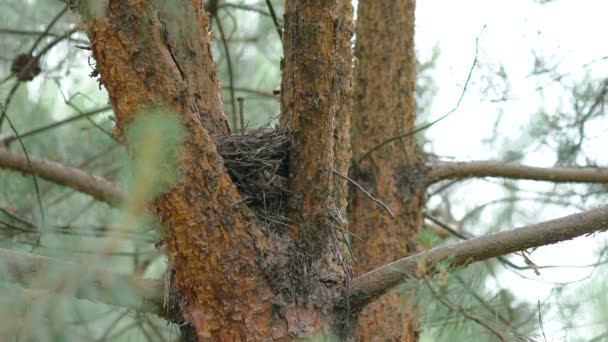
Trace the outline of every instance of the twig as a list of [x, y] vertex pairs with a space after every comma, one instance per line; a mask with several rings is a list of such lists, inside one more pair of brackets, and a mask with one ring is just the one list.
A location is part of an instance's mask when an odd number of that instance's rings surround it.
[[[29, 36], [34, 36], [45, 35], [51, 37], [58, 37], [64, 34], [58, 33], [40, 31], [20, 30], [8, 28], [0, 28], [0, 34], [22, 35]], [[75, 38], [69, 38], [70, 41], [81, 44], [89, 44], [91, 43], [87, 40]]]
[[2, 112], [2, 117], [6, 118], [7, 122], [8, 122], [11, 129], [17, 138], [22, 149], [28, 165], [29, 169], [31, 172], [35, 191], [37, 200], [38, 201], [42, 224], [43, 228], [45, 225], [45, 215], [44, 208], [41, 197], [36, 173], [33, 166], [26, 148], [16, 128], [7, 114], [4, 106], [0, 105], [0, 109]]
[[30, 49], [28, 53], [30, 55], [32, 55], [38, 45], [42, 40], [50, 31], [50, 30], [63, 15], [67, 12], [69, 6], [65, 6], [61, 11], [56, 14], [56, 15], [47, 26], [45, 29], [39, 36]]
[[485, 322], [479, 318], [471, 314], [466, 310], [460, 306], [452, 303], [446, 299], [441, 296], [433, 287], [429, 282], [428, 277], [422, 278], [429, 289], [434, 298], [438, 300], [442, 304], [451, 310], [455, 311], [460, 313], [468, 319], [478, 324], [496, 336], [502, 341], [506, 341], [506, 340], [502, 333], [498, 331]]
[[421, 131], [425, 130], [441, 121], [446, 118], [453, 113], [458, 109], [463, 99], [468, 87], [473, 72], [478, 61], [478, 55], [479, 39], [481, 34], [486, 26], [484, 25], [481, 31], [478, 35], [476, 39], [475, 48], [475, 56], [464, 85], [460, 96], [456, 104], [452, 110], [433, 121], [420, 127], [408, 132], [403, 133], [399, 135], [392, 137], [373, 147], [362, 155], [358, 160], [358, 163], [367, 158], [374, 152], [388, 144], [392, 142], [403, 138], [409, 136], [413, 135]]
[[[63, 40], [70, 37], [71, 33], [72, 34], [78, 31], [75, 29], [73, 29], [60, 36], [56, 38], [47, 45], [33, 58], [31, 58], [27, 64], [22, 70], [29, 70], [33, 65], [39, 61], [41, 57], [53, 47]], [[16, 91], [22, 82], [19, 78], [9, 92], [5, 100], [4, 105], [5, 110], [8, 110], [9, 106], [11, 102], [12, 98], [16, 92]], [[17, 73], [13, 72], [3, 80], [0, 83], [1, 84], [10, 79], [14, 75]], [[0, 116], [0, 127], [2, 126], [5, 115], [3, 112]]]
[[94, 101], [84, 94], [78, 92], [73, 95], [68, 99], [66, 97], [57, 80], [55, 80], [58, 89], [63, 99], [65, 104], [76, 111], [89, 121], [92, 125], [111, 139], [121, 145], [121, 141], [110, 132], [106, 130], [94, 121], [88, 116], [83, 114], [85, 113], [72, 103], [72, 99], [77, 96], [80, 95], [89, 101], [94, 102]]
[[537, 276], [540, 276], [541, 274], [539, 270], [539, 268], [528, 256], [526, 251], [521, 251], [521, 252], [517, 254], [521, 255], [524, 259], [524, 262], [534, 271]]
[[547, 340], [544, 329], [542, 317], [541, 310], [540, 300], [537, 301], [538, 311], [538, 317], [541, 329], [543, 336], [545, 342], [547, 342]]
[[[107, 106], [99, 108], [86, 112], [79, 111], [79, 114], [69, 117], [63, 120], [58, 121], [45, 125], [38, 127], [20, 134], [20, 136], [22, 139], [27, 137], [33, 135], [55, 128], [70, 122], [89, 116], [105, 112], [112, 109], [111, 106]], [[7, 135], [0, 137], [0, 143], [9, 144], [17, 138], [15, 134], [11, 135]]]
[[278, 21], [277, 17], [272, 4], [271, 1], [272, 0], [266, 0], [266, 4], [270, 12], [274, 24], [278, 34], [282, 42], [282, 30], [281, 26]]
[[232, 90], [236, 92], [239, 92], [248, 93], [256, 96], [268, 98], [275, 100], [278, 98], [270, 92], [266, 92], [259, 90], [247, 88], [239, 87], [233, 87], [227, 86], [222, 88], [224, 90]]
[[229, 79], [229, 89], [231, 101], [232, 109], [232, 128], [236, 131], [237, 124], [236, 105], [234, 89], [234, 77], [232, 61], [230, 56], [229, 47], [221, 21], [220, 17], [218, 14], [215, 18], [225, 52], [227, 63]]
[[383, 202], [377, 199], [368, 192], [359, 184], [355, 181], [347, 176], [341, 173], [334, 169], [332, 169], [332, 172], [342, 178], [346, 180], [355, 186], [362, 192], [371, 200], [376, 203], [380, 205], [389, 213], [392, 218], [396, 217], [392, 210]]
[[239, 104], [239, 111], [240, 125], [240, 129], [241, 135], [245, 134], [245, 130], [244, 111], [244, 98], [242, 97], [237, 97], [237, 100]]

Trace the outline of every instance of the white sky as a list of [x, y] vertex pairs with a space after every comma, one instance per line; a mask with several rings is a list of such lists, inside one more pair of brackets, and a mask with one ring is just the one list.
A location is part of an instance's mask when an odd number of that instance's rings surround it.
[[[422, 60], [429, 57], [434, 46], [438, 46], [441, 54], [432, 73], [439, 90], [431, 111], [436, 118], [451, 110], [460, 95], [475, 54], [475, 39], [485, 26], [479, 41], [479, 62], [482, 68], [497, 70], [503, 64], [511, 85], [509, 101], [501, 103], [490, 103], [481, 96], [476, 85], [469, 85], [469, 91], [457, 112], [425, 133], [432, 144], [434, 153], [461, 160], [498, 158], [498, 152], [481, 141], [491, 136], [494, 122], [499, 112], [503, 113], [500, 135], [518, 137], [541, 105], [536, 80], [528, 77], [533, 67], [533, 51], [559, 63], [559, 71], [573, 71], [577, 77], [584, 75], [581, 65], [608, 55], [608, 45], [603, 38], [608, 30], [608, 0], [558, 0], [551, 4], [539, 5], [531, 0], [419, 0], [417, 4], [416, 35], [417, 50]], [[571, 268], [543, 270], [541, 277], [536, 277], [531, 270], [528, 275], [541, 281], [527, 281], [507, 272], [502, 275], [500, 285], [513, 291], [516, 297], [534, 302], [547, 298], [553, 286], [543, 281], [570, 281], [584, 276], [589, 270]], [[605, 240], [605, 236], [593, 239], [587, 238], [542, 248], [533, 253], [532, 260], [540, 265], [570, 264], [575, 265], [595, 263], [598, 240]], [[460, 193], [465, 204], [471, 198], [480, 203], [505, 196], [497, 188], [482, 184], [477, 184]], [[605, 164], [608, 158], [604, 153], [608, 138], [605, 125], [591, 128], [589, 150]], [[526, 157], [526, 164], [550, 166], [555, 162], [555, 153], [539, 151]], [[544, 321], [548, 340], [565, 340], [560, 321]], [[558, 105], [560, 92], [555, 87], [547, 91], [544, 104], [549, 110]], [[532, 221], [520, 223], [525, 224], [569, 214], [573, 211], [545, 210]], [[585, 69], [596, 77], [608, 77], [608, 60]], [[457, 213], [465, 211], [466, 204], [455, 207]], [[529, 187], [543, 186], [530, 182]], [[480, 75], [484, 71], [476, 70], [474, 75]], [[488, 222], [490, 218], [481, 221]]]

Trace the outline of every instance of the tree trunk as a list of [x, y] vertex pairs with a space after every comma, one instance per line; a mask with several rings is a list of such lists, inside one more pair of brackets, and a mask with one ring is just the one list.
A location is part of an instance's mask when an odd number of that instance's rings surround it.
[[321, 308], [319, 319], [337, 324], [338, 334], [347, 339], [350, 332], [350, 312], [336, 312], [336, 302], [348, 294], [344, 291], [353, 273], [350, 258], [346, 255], [346, 247], [342, 232], [346, 223], [344, 219], [347, 205], [346, 182], [335, 173], [347, 174], [350, 161], [350, 147], [348, 143], [350, 120], [350, 95], [352, 72], [350, 42], [353, 34], [352, 7], [350, 0], [295, 0], [286, 2], [283, 69], [282, 78], [282, 108], [281, 125], [293, 131], [292, 149], [290, 155], [290, 216], [292, 223], [290, 234], [296, 244], [290, 256], [293, 267], [291, 277], [297, 284], [298, 301], [309, 302]]
[[350, 158], [348, 142], [350, 71], [350, 43], [352, 35], [352, 7], [349, 0], [320, 1], [289, 1], [287, 5], [285, 78], [284, 89], [285, 118], [289, 118], [293, 139], [290, 168], [289, 229], [263, 222], [245, 202], [230, 177], [211, 137], [230, 133], [223, 110], [215, 67], [210, 51], [209, 21], [201, 0], [173, 2], [128, 0], [110, 2], [103, 13], [92, 13], [93, 8], [82, 8], [102, 84], [107, 88], [116, 116], [116, 134], [126, 139], [124, 132], [137, 116], [145, 115], [148, 108], [161, 107], [170, 109], [183, 125], [186, 134], [178, 167], [182, 179], [152, 203], [150, 210], [167, 231], [166, 244], [177, 287], [184, 294], [180, 310], [199, 340], [287, 340], [308, 335], [349, 337], [350, 311], [335, 303], [343, 301], [352, 269], [338, 232], [345, 223], [346, 183], [333, 172], [346, 173]]
[[[357, 275], [416, 252], [418, 244], [417, 235], [423, 224], [422, 212], [424, 201], [424, 160], [416, 145], [415, 138], [411, 136], [391, 143], [366, 156], [366, 152], [387, 139], [415, 128], [415, 100], [414, 95], [416, 71], [414, 44], [414, 20], [415, 0], [380, 0], [359, 2], [356, 34], [357, 38], [355, 52], [356, 62], [354, 83], [354, 105], [352, 121], [352, 144], [354, 165], [351, 173], [353, 178], [376, 197], [387, 204], [397, 216], [393, 219], [383, 208], [356, 191], [351, 196], [349, 214], [350, 230], [364, 240], [353, 239], [353, 250], [357, 258], [356, 267]], [[362, 340], [389, 340], [414, 341], [418, 339], [419, 329], [415, 316], [414, 293], [393, 292], [382, 297], [364, 309], [358, 325], [358, 337]]]
[[89, 35], [101, 80], [108, 91], [116, 115], [116, 132], [126, 139], [123, 132], [138, 115], [146, 115], [146, 109], [157, 106], [167, 108], [177, 115], [187, 133], [179, 168], [182, 178], [169, 191], [155, 200], [150, 209], [157, 219], [168, 231], [166, 242], [169, 261], [175, 271], [175, 282], [185, 297], [182, 306], [182, 314], [194, 328], [199, 339], [224, 340], [228, 339], [263, 338], [275, 332], [285, 334], [284, 324], [275, 321], [272, 313], [275, 297], [258, 262], [258, 255], [270, 247], [258, 226], [253, 212], [246, 205], [236, 205], [242, 198], [225, 169], [210, 134], [228, 134], [229, 130], [223, 111], [214, 63], [211, 59], [208, 18], [203, 10], [202, 1], [186, 1], [168, 5], [153, 1], [112, 1], [104, 14], [89, 22]]

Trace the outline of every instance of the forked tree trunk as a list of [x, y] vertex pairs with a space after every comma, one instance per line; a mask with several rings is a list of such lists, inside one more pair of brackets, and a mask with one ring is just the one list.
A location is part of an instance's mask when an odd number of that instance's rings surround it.
[[[355, 56], [357, 61], [354, 77], [354, 106], [352, 120], [352, 144], [354, 165], [351, 171], [352, 177], [390, 207], [396, 215], [395, 220], [382, 208], [359, 192], [353, 192], [349, 212], [350, 229], [364, 240], [353, 239], [354, 254], [357, 258], [356, 267], [358, 275], [416, 252], [418, 244], [417, 235], [423, 223], [422, 210], [424, 202], [424, 171], [423, 158], [417, 147], [415, 137], [408, 137], [386, 145], [366, 157], [365, 153], [386, 140], [415, 128], [415, 100], [414, 95], [416, 71], [414, 44], [414, 0], [376, 0], [372, 1], [359, 1], [356, 34]], [[374, 340], [417, 341], [420, 329], [415, 319], [414, 294], [394, 292], [384, 296], [364, 309], [358, 325], [357, 336], [363, 341]]]
[[[350, 158], [348, 142], [350, 71], [350, 42], [352, 35], [352, 8], [349, 0], [287, 1], [285, 81], [285, 115], [294, 134], [291, 160], [289, 230], [263, 224], [246, 204], [230, 178], [211, 136], [229, 134], [210, 50], [209, 19], [203, 9], [203, 1], [126, 0], [105, 2], [89, 2], [90, 8], [79, 8], [88, 25], [88, 31], [102, 84], [106, 87], [115, 112], [117, 134], [126, 139], [124, 132], [137, 116], [146, 114], [147, 108], [162, 107], [170, 109], [183, 125], [186, 135], [179, 164], [181, 179], [151, 205], [151, 211], [168, 232], [166, 242], [169, 261], [175, 272], [175, 281], [184, 298], [181, 304], [182, 313], [199, 340], [287, 340], [312, 334], [317, 337], [335, 335], [348, 340], [351, 333], [348, 306], [335, 305], [343, 301], [352, 269], [340, 236], [346, 204], [345, 182], [333, 172], [346, 173]], [[94, 6], [102, 11], [93, 14]]]

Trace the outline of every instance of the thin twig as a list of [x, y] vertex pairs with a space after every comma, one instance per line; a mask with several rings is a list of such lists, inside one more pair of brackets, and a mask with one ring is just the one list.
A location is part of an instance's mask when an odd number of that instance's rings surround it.
[[239, 111], [240, 125], [240, 129], [241, 135], [245, 134], [245, 128], [244, 111], [244, 98], [242, 97], [238, 97], [237, 100], [239, 104]]
[[225, 52], [227, 62], [229, 81], [229, 89], [231, 101], [232, 109], [232, 128], [236, 131], [237, 123], [236, 107], [236, 102], [234, 90], [234, 76], [232, 62], [229, 50], [229, 46], [223, 28], [219, 14], [215, 18]]
[[272, 4], [270, 0], [266, 0], [266, 4], [270, 12], [274, 24], [278, 34], [282, 42], [282, 30], [281, 26], [278, 21], [277, 17]]
[[30, 49], [28, 53], [29, 55], [33, 54], [36, 48], [45, 36], [46, 37], [50, 30], [63, 15], [67, 12], [69, 6], [65, 6], [61, 11], [56, 14], [56, 15], [47, 26], [45, 29], [39, 36]]
[[[52, 129], [73, 121], [89, 116], [105, 112], [112, 109], [111, 106], [107, 106], [99, 108], [86, 112], [79, 112], [79, 114], [69, 117], [63, 120], [58, 121], [45, 125], [38, 127], [20, 134], [20, 136], [22, 139], [27, 137], [33, 135], [44, 132], [50, 129]], [[16, 139], [16, 135], [8, 135], [0, 137], [0, 143], [8, 144]]]
[[241, 92], [251, 94], [259, 97], [263, 97], [272, 99], [276, 100], [277, 98], [276, 96], [271, 93], [273, 92], [266, 92], [259, 90], [241, 87], [231, 87], [227, 86], [222, 88], [224, 90], [233, 90], [236, 92]]
[[392, 137], [373, 147], [362, 155], [358, 160], [358, 163], [367, 158], [374, 152], [388, 144], [392, 142], [403, 138], [409, 136], [413, 135], [421, 131], [425, 130], [443, 120], [449, 116], [456, 111], [459, 107], [463, 99], [468, 87], [473, 72], [478, 61], [478, 57], [479, 39], [481, 34], [486, 26], [484, 25], [481, 31], [478, 35], [476, 39], [475, 48], [475, 54], [473, 62], [471, 66], [460, 96], [456, 104], [452, 110], [433, 121], [420, 127], [408, 132], [403, 133], [396, 136]]
[[[53, 47], [63, 40], [70, 37], [71, 33], [72, 34], [78, 31], [75, 29], [73, 29], [60, 36], [56, 38], [47, 45], [33, 58], [31, 58], [27, 64], [22, 70], [29, 70], [33, 65], [39, 61], [41, 57]], [[7, 111], [11, 102], [12, 98], [16, 92], [22, 81], [18, 79], [10, 91], [4, 102], [4, 109]], [[17, 74], [15, 71], [8, 76], [0, 82], [1, 84], [8, 80], [13, 76]], [[3, 112], [0, 116], [0, 127], [2, 126], [5, 114]]]
[[483, 327], [496, 336], [502, 341], [506, 341], [506, 340], [502, 333], [498, 331], [485, 322], [479, 318], [471, 314], [466, 310], [460, 306], [449, 301], [441, 296], [433, 287], [429, 282], [428, 277], [424, 277], [423, 279], [425, 283], [434, 297], [442, 304], [451, 310], [461, 313], [465, 317]]
[[38, 201], [41, 217], [42, 227], [44, 227], [46, 222], [44, 208], [41, 197], [36, 173], [33, 166], [26, 148], [16, 128], [7, 114], [4, 106], [0, 105], [0, 109], [2, 112], [2, 117], [6, 119], [13, 132], [17, 138], [26, 158], [28, 166], [32, 175], [33, 182], [37, 200]]
[[[34, 36], [45, 35], [49, 37], [59, 37], [65, 34], [57, 33], [40, 31], [26, 30], [20, 30], [8, 28], [0, 28], [0, 34], [19, 35], [30, 36]], [[89, 40], [74, 38], [69, 38], [70, 41], [81, 44], [90, 44]]]
[[396, 217], [392, 210], [383, 202], [377, 199], [373, 196], [367, 191], [359, 184], [355, 181], [347, 176], [341, 173], [334, 169], [332, 169], [332, 172], [342, 178], [346, 180], [355, 186], [368, 197], [372, 201], [377, 203], [383, 207], [390, 215], [393, 219]]
[[541, 329], [543, 336], [545, 342], [547, 342], [547, 340], [544, 329], [542, 317], [541, 310], [540, 300], [537, 301], [538, 311], [538, 317]]
[[121, 144], [120, 140], [110, 132], [105, 130], [105, 129], [95, 122], [88, 116], [84, 115], [85, 113], [77, 106], [72, 103], [72, 99], [77, 96], [80, 95], [92, 102], [95, 102], [84, 94], [78, 92], [67, 99], [57, 80], [55, 80], [58, 89], [64, 101], [64, 103], [76, 111], [89, 121], [92, 125], [111, 139], [117, 143]]

